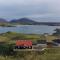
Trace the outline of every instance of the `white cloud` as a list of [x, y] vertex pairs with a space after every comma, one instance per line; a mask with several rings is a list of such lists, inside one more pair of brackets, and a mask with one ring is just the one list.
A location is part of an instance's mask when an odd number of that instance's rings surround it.
[[0, 0], [0, 4], [5, 4], [3, 5], [7, 4], [5, 5], [12, 5], [10, 4], [15, 5], [13, 4], [18, 5], [26, 5], [24, 4], [29, 5], [34, 4], [38, 4], [46, 2], [45, 0]]
[[50, 19], [51, 18], [52, 20], [52, 17], [56, 19], [58, 18], [56, 17], [60, 17], [60, 0], [0, 0], [0, 17], [4, 18], [2, 17], [7, 18], [12, 18], [16, 17], [14, 18], [26, 17], [24, 16], [28, 17], [35, 18], [39, 20], [38, 18], [49, 18]]

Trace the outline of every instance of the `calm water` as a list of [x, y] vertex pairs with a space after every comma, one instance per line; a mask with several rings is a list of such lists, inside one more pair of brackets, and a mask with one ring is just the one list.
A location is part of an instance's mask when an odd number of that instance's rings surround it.
[[60, 28], [60, 26], [48, 26], [36, 25], [19, 25], [21, 26], [13, 27], [0, 27], [0, 33], [4, 33], [9, 31], [21, 33], [32, 34], [30, 33], [35, 34], [41, 34], [46, 33], [50, 33], [50, 34], [54, 32], [54, 29], [59, 28]]

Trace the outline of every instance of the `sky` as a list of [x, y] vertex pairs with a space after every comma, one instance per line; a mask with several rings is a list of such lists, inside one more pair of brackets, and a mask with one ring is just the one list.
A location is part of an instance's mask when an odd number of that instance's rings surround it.
[[41, 22], [60, 22], [60, 0], [0, 0], [0, 18], [4, 18], [8, 20], [14, 19], [25, 18], [23, 17], [29, 18], [36, 21]]

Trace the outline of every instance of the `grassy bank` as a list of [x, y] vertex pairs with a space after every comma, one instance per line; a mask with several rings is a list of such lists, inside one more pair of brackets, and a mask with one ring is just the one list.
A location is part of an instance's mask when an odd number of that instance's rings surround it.
[[0, 60], [60, 60], [60, 48], [51, 48], [42, 52], [33, 52], [35, 51], [31, 52], [33, 51], [27, 52], [29, 51], [23, 52], [19, 51], [21, 52], [14, 52], [17, 54], [11, 55], [7, 56], [9, 55], [0, 55]]
[[48, 36], [37, 34], [25, 34], [13, 32], [8, 32], [0, 34], [0, 42], [11, 42], [11, 43], [17, 40], [26, 40], [24, 39], [29, 40], [35, 41], [39, 40], [43, 40], [52, 41], [52, 40], [57, 38], [57, 36], [48, 35]]
[[26, 40], [24, 39], [29, 40], [35, 41], [40, 40], [46, 40], [50, 41], [56, 38], [56, 36], [49, 35], [45, 37], [44, 35], [39, 35], [35, 34], [37, 35], [33, 34], [25, 34], [13, 32], [8, 32], [0, 34], [0, 60], [60, 60], [60, 48], [51, 48], [46, 50], [42, 52], [33, 52], [35, 51], [31, 52], [33, 51], [27, 52], [29, 51], [23, 52], [19, 51], [21, 52], [16, 51], [18, 52], [12, 52], [13, 50], [12, 51], [13, 48], [14, 43], [15, 45], [16, 40], [20, 40], [18, 39], [22, 40], [20, 39]]

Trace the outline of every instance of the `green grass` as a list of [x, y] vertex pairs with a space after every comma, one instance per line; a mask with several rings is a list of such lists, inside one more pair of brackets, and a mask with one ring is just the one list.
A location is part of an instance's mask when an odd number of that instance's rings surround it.
[[56, 38], [56, 36], [48, 35], [46, 38], [44, 35], [40, 35], [36, 34], [37, 35], [33, 34], [25, 34], [13, 32], [9, 32], [1, 34], [0, 35], [0, 42], [5, 42], [5, 43], [1, 45], [0, 43], [0, 60], [60, 60], [60, 48], [51, 48], [46, 50], [42, 52], [33, 52], [35, 51], [31, 52], [33, 51], [27, 52], [29, 51], [25, 52], [14, 52], [11, 56], [11, 49], [13, 48], [12, 45], [16, 43], [16, 40], [21, 39], [22, 39], [26, 40], [24, 39], [29, 40], [35, 41], [40, 40], [45, 40], [45, 39], [49, 41], [50, 41]]
[[20, 39], [25, 40], [30, 40], [34, 41], [41, 40], [45, 40], [50, 41], [56, 38], [56, 36], [49, 35], [45, 37], [44, 35], [34, 34], [25, 34], [13, 32], [9, 32], [1, 34], [0, 35], [0, 41], [7, 41], [5, 42], [10, 41], [16, 40], [14, 41], [18, 40], [22, 40]]
[[33, 51], [27, 52], [29, 51], [24, 52], [20, 52], [22, 51], [15, 53], [17, 54], [15, 54], [11, 56], [9, 55], [10, 56], [5, 55], [7, 56], [0, 55], [0, 60], [60, 60], [60, 48], [52, 48], [48, 49], [42, 52], [33, 52], [35, 51], [31, 52]]

